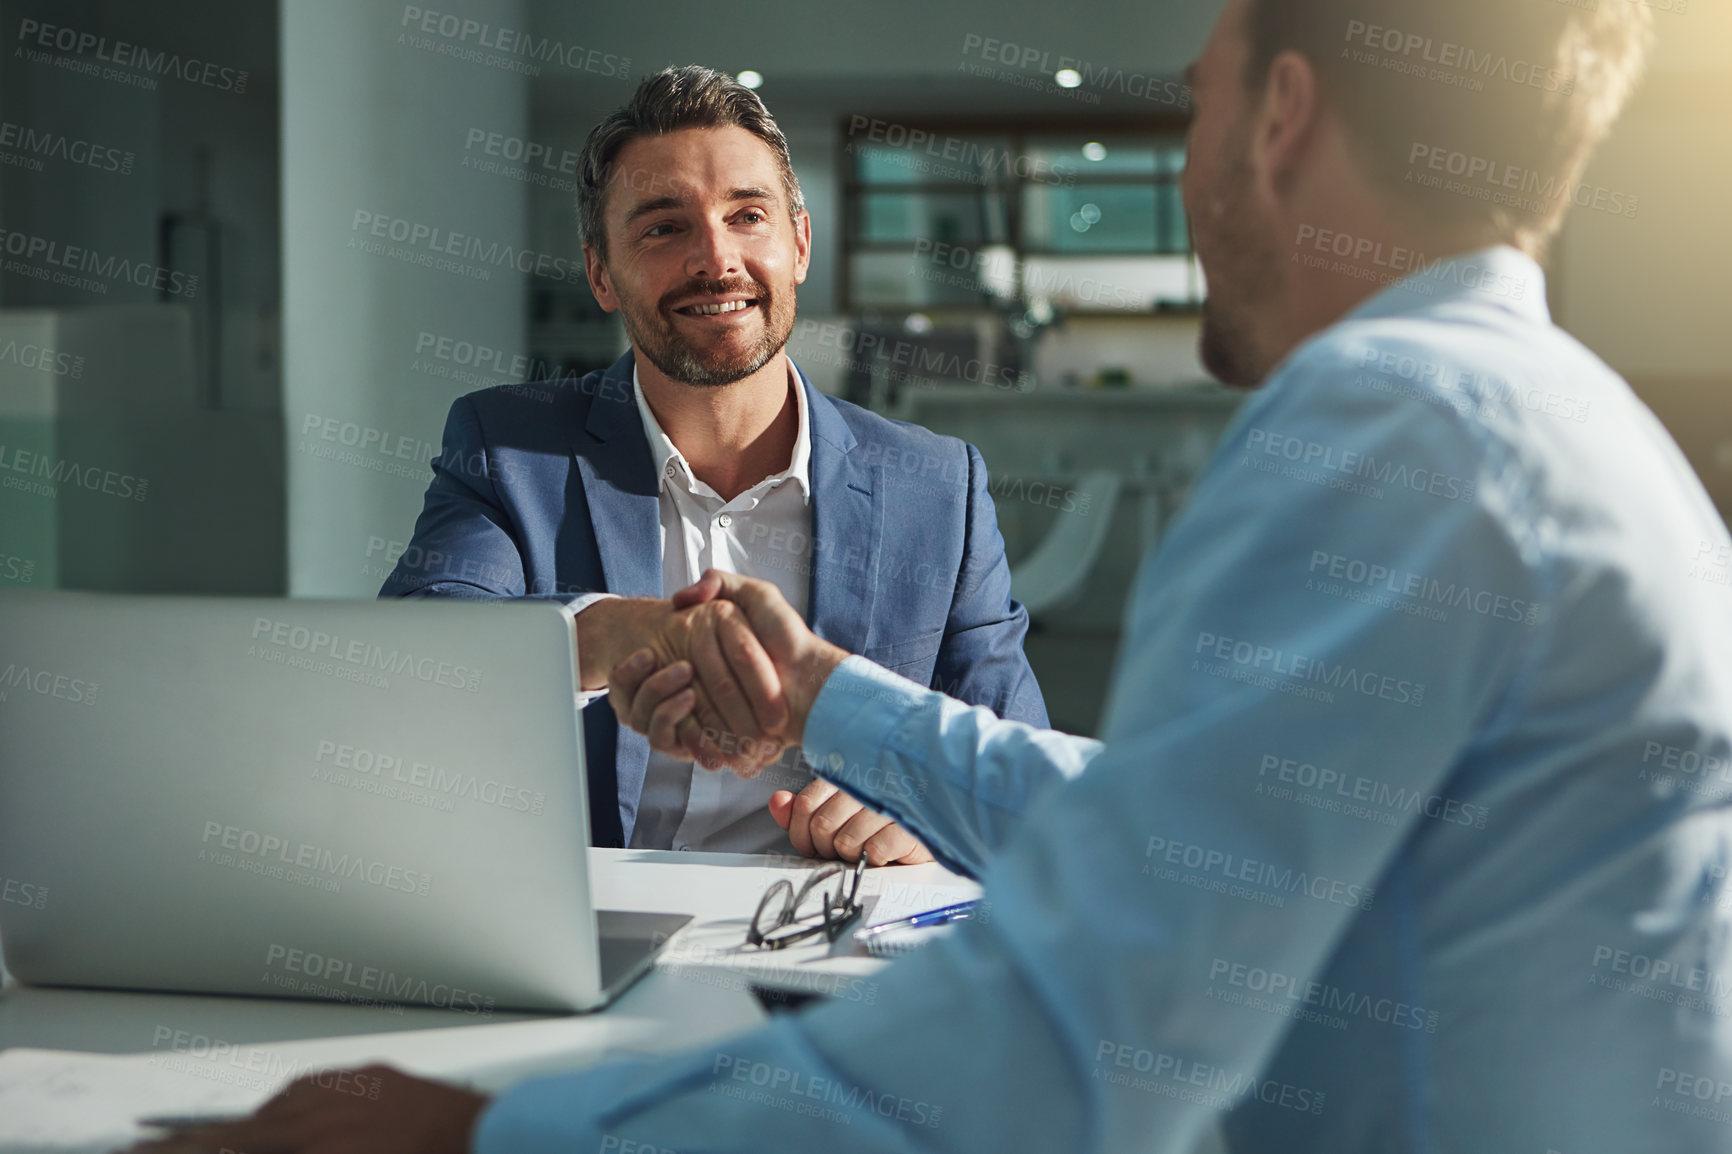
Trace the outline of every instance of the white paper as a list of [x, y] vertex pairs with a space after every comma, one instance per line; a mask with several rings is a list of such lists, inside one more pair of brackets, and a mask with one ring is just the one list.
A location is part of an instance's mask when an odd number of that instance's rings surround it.
[[118, 1056], [16, 1048], [0, 1052], [0, 1150], [8, 1154], [75, 1154], [104, 1152], [154, 1134], [135, 1124], [138, 1117], [166, 1114], [232, 1114], [249, 1112], [300, 1071], [287, 1071], [276, 1077], [178, 1053]]

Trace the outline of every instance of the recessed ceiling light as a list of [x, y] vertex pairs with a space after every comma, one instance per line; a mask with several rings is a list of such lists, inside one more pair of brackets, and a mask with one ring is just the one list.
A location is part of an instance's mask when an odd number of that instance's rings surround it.
[[1069, 89], [1079, 87], [1082, 82], [1081, 74], [1076, 70], [1067, 68], [1055, 72], [1054, 81], [1061, 87]]
[[756, 90], [764, 83], [762, 74], [754, 70], [743, 70], [736, 75], [736, 81], [746, 88]]
[[1092, 162], [1101, 162], [1107, 157], [1107, 150], [1104, 145], [1099, 142], [1090, 141], [1084, 145], [1082, 151], [1085, 158]]

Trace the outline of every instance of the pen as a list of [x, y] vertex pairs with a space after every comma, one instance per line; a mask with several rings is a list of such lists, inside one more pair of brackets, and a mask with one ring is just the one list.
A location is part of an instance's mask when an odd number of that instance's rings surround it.
[[867, 938], [889, 930], [918, 928], [944, 924], [972, 916], [982, 903], [979, 899], [947, 906], [858, 930], [857, 937]]

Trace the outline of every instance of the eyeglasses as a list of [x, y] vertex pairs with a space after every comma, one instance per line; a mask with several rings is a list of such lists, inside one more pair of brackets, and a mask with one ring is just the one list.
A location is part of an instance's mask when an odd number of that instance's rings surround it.
[[[797, 890], [789, 879], [779, 879], [768, 888], [761, 899], [747, 934], [747, 945], [773, 950], [781, 949], [822, 934], [827, 941], [834, 942], [863, 911], [857, 899], [867, 860], [863, 854], [854, 867], [850, 884], [845, 866], [836, 864], [814, 871]], [[832, 880], [836, 883], [834, 895], [826, 887]]]

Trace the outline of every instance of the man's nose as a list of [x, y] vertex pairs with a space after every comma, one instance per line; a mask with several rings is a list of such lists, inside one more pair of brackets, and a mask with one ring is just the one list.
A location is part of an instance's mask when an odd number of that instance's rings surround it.
[[688, 276], [694, 279], [720, 279], [741, 273], [741, 263], [738, 248], [725, 224], [717, 222], [696, 230], [685, 270]]

